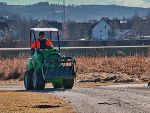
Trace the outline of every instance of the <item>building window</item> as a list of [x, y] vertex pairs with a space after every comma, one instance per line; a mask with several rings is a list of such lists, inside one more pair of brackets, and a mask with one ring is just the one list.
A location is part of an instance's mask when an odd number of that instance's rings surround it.
[[106, 24], [105, 26], [105, 30], [107, 28]]
[[3, 32], [1, 32], [0, 36], [1, 34], [1, 38], [3, 36]]
[[102, 40], [102, 35], [100, 35], [99, 40]]

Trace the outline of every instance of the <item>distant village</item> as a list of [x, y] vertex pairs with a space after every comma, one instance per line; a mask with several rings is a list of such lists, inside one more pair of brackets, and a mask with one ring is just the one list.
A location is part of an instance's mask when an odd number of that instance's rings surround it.
[[98, 20], [91, 20], [87, 22], [77, 22], [69, 21], [65, 23], [65, 25], [60, 22], [50, 20], [46, 19], [42, 20], [36, 20], [31, 17], [27, 19], [24, 18], [16, 15], [6, 16], [1, 16], [0, 19], [0, 41], [2, 41], [21, 40], [19, 41], [29, 40], [29, 32], [30, 28], [35, 27], [54, 27], [59, 29], [60, 33], [60, 34], [65, 33], [65, 37], [60, 38], [63, 40], [83, 40], [81, 41], [88, 40], [125, 40], [144, 39], [150, 39], [150, 14], [147, 15], [143, 17], [140, 17], [136, 11], [132, 18], [127, 18], [123, 17], [122, 19], [115, 18], [111, 19], [107, 17], [102, 17]]

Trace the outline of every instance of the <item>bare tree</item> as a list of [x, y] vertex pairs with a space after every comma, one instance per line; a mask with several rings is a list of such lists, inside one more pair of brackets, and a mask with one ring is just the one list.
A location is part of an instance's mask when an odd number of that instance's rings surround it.
[[141, 19], [137, 11], [135, 11], [133, 17], [132, 18], [134, 22], [132, 27], [132, 31], [135, 36], [141, 35], [140, 34], [140, 30], [141, 22], [140, 24]]

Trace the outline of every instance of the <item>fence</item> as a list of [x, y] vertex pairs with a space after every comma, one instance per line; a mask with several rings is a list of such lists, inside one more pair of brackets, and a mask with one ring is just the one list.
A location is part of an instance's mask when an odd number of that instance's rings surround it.
[[[95, 47], [99, 46], [97, 47], [102, 46], [137, 46], [150, 45], [150, 40], [112, 40], [108, 41], [61, 41], [60, 43], [62, 48], [63, 47]], [[13, 41], [9, 42], [0, 42], [0, 48], [24, 48], [29, 47], [29, 41]], [[53, 41], [54, 45], [57, 45], [57, 41]]]
[[[61, 50], [61, 54], [65, 56], [71, 56], [75, 57], [84, 56], [110, 56], [108, 57], [117, 56], [128, 56], [139, 55], [148, 56], [149, 54], [149, 46], [109, 46], [105, 47], [62, 47]], [[0, 56], [6, 58], [14, 57], [18, 57], [24, 55], [30, 55], [30, 49], [28, 48], [0, 48]]]

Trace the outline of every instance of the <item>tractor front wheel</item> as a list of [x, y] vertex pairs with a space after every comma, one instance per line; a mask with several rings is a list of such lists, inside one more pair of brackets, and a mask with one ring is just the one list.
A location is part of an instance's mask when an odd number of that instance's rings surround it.
[[24, 77], [24, 85], [27, 91], [28, 90], [32, 90], [33, 88], [33, 84], [32, 80], [33, 76], [33, 70], [27, 70], [26, 72], [25, 70]]
[[43, 90], [45, 87], [45, 81], [43, 77], [42, 70], [40, 69], [36, 71], [34, 71], [33, 76], [33, 86], [35, 90]]
[[74, 84], [74, 79], [64, 79], [63, 81], [63, 85], [64, 89], [72, 89], [72, 88]]

